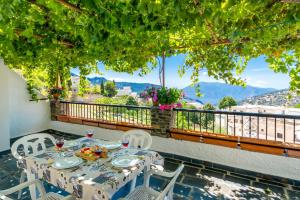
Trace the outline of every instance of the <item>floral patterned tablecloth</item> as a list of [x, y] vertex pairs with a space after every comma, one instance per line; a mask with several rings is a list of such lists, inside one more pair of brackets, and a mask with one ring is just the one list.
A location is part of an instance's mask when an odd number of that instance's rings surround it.
[[[138, 176], [144, 169], [149, 169], [151, 164], [163, 164], [163, 158], [158, 153], [153, 151], [133, 149], [129, 148], [125, 149], [120, 149], [110, 152], [109, 153], [109, 158], [105, 159], [100, 159], [98, 165], [92, 161], [85, 162], [77, 167], [69, 169], [59, 170], [52, 167], [49, 163], [48, 159], [58, 159], [58, 154], [52, 146], [44, 153], [39, 155], [26, 157], [23, 161], [23, 166], [30, 174], [36, 178], [41, 178], [50, 183], [74, 195], [77, 199], [92, 200], [110, 199], [121, 187]], [[123, 155], [138, 155], [140, 162], [136, 166], [124, 169], [125, 168], [117, 168], [111, 165], [111, 161], [115, 158]], [[78, 150], [79, 146], [74, 148], [69, 148], [64, 154], [65, 157], [70, 156], [74, 156], [75, 150]]]

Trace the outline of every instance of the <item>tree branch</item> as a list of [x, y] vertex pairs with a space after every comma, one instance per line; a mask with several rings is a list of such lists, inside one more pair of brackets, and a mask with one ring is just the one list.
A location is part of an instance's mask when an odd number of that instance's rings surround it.
[[80, 13], [81, 11], [82, 13], [82, 9], [77, 6], [74, 5], [65, 0], [57, 0], [55, 1], [61, 4], [67, 8], [71, 9], [72, 10]]
[[[65, 46], [69, 48], [73, 48], [75, 45], [71, 42], [67, 40], [58, 40], [58, 43]], [[42, 39], [46, 38], [46, 36], [38, 34], [33, 34], [33, 38], [41, 40]], [[24, 30], [20, 29], [16, 29], [15, 32], [17, 36], [21, 36], [21, 35]]]

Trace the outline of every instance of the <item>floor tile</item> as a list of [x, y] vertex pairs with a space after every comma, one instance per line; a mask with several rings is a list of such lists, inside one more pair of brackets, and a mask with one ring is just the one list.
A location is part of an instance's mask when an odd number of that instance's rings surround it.
[[[287, 194], [290, 199], [300, 200], [300, 191], [296, 186], [300, 186], [300, 181], [289, 180], [286, 182], [292, 185], [287, 189], [285, 184], [275, 184], [273, 180], [277, 181], [276, 177], [272, 177], [267, 175], [262, 175], [258, 173], [236, 168], [229, 167], [205, 161], [202, 161], [185, 157], [162, 153], [162, 156], [165, 156], [165, 171], [175, 171], [181, 163], [185, 163], [185, 168], [178, 178], [174, 188], [174, 200], [199, 200], [244, 199], [246, 200], [251, 199], [263, 200], [264, 199], [285, 199]], [[9, 188], [18, 184], [20, 175], [20, 171], [16, 165], [16, 161], [11, 154], [9, 150], [3, 154], [0, 154], [0, 190]], [[169, 183], [170, 179], [155, 175], [150, 178], [150, 186], [157, 190], [161, 190]], [[128, 183], [114, 195], [113, 200], [116, 200], [127, 195], [130, 189], [130, 183]], [[67, 140], [79, 138], [81, 136], [63, 133], [58, 131], [48, 130], [55, 137], [60, 137], [62, 136]], [[63, 193], [64, 195], [69, 194], [62, 191], [58, 188], [48, 183], [44, 183], [46, 190], [54, 192]], [[30, 197], [28, 189], [23, 191], [22, 200], [30, 200]], [[143, 185], [143, 174], [137, 177], [137, 185]], [[271, 179], [259, 180], [262, 182], [256, 182], [256, 177], [261, 177], [269, 178]], [[11, 197], [16, 198], [16, 193]], [[252, 185], [249, 185], [251, 179]]]

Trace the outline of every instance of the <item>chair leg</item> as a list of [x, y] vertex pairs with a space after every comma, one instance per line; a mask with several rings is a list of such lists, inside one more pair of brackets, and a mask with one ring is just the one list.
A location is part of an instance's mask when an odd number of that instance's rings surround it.
[[130, 192], [133, 192], [136, 186], [136, 182], [137, 178], [136, 176], [132, 181], [131, 183]]
[[[26, 174], [23, 170], [21, 173], [20, 181], [19, 179], [20, 183], [20, 184], [25, 182]], [[18, 199], [20, 199], [22, 194], [22, 190], [23, 189], [19, 190], [18, 195]]]
[[[30, 185], [29, 188], [30, 193], [31, 197], [31, 200], [36, 200], [37, 198], [37, 196], [36, 185]], [[27, 172], [26, 175], [27, 175], [27, 179], [28, 181], [32, 181], [36, 179], [35, 175], [29, 172]]]

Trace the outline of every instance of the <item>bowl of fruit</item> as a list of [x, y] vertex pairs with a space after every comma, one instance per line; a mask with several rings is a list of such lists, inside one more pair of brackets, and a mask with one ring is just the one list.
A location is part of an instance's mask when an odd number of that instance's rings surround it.
[[77, 152], [76, 151], [76, 156], [80, 157], [86, 160], [96, 160], [100, 158], [107, 158], [107, 149], [104, 147], [96, 146], [92, 146], [94, 147], [85, 147], [81, 149]]

